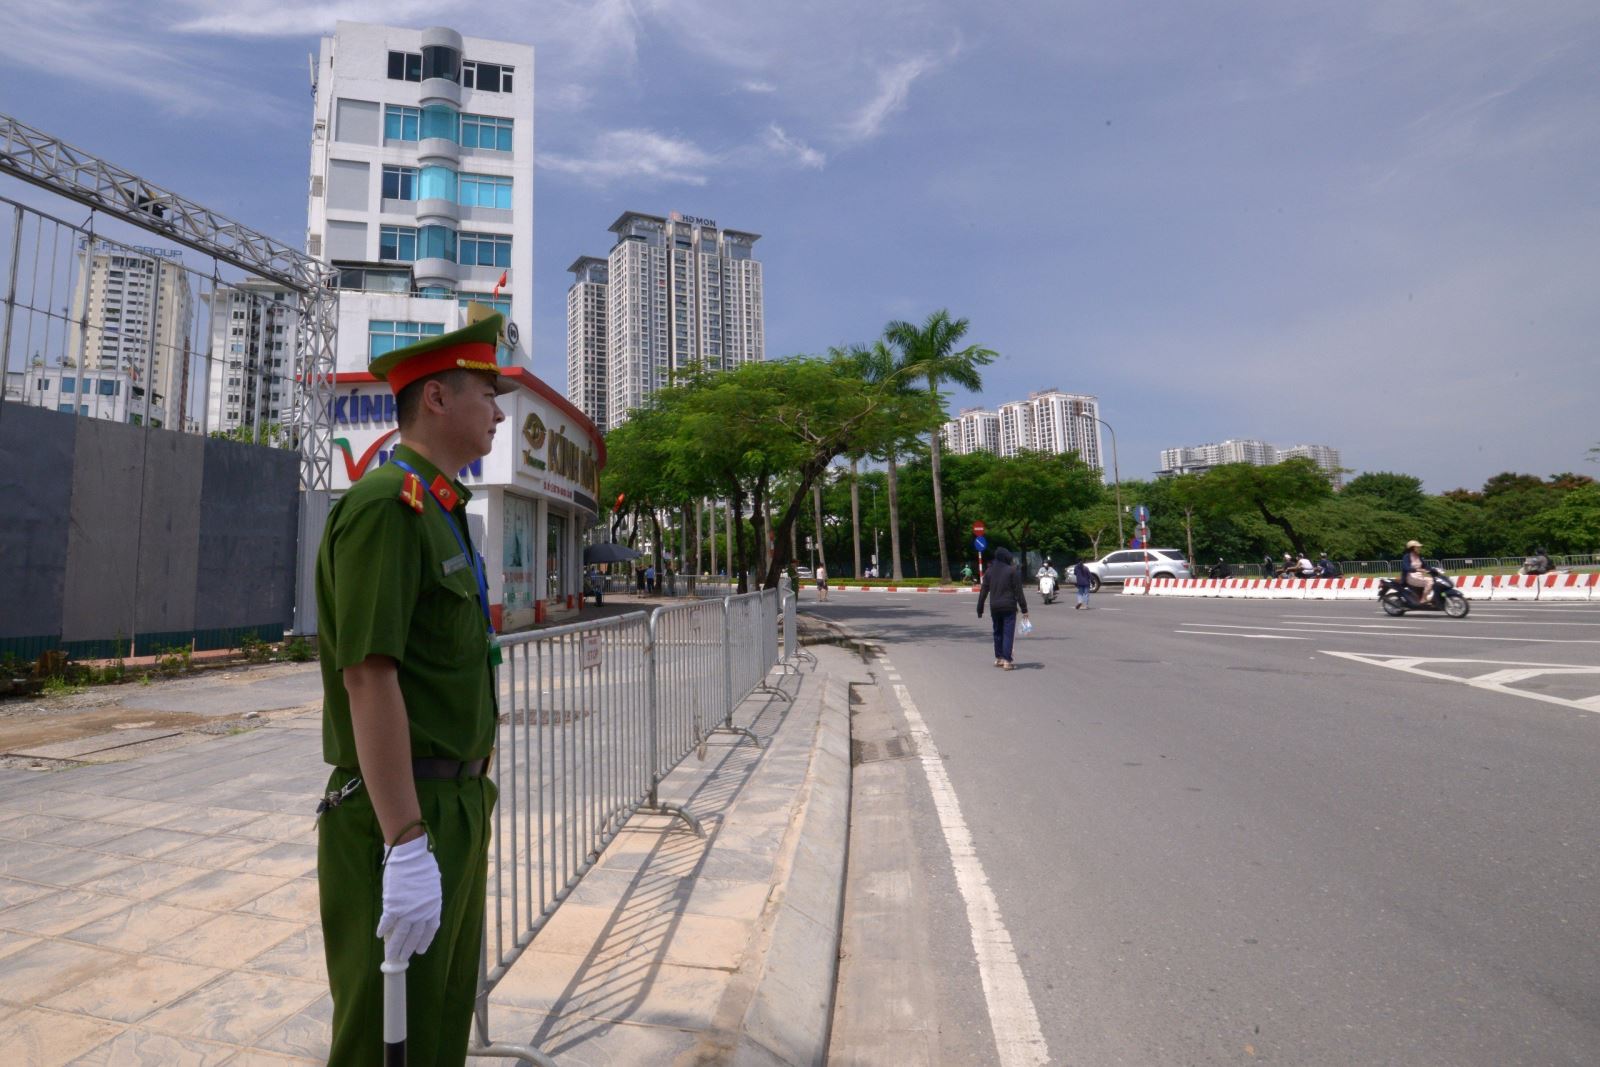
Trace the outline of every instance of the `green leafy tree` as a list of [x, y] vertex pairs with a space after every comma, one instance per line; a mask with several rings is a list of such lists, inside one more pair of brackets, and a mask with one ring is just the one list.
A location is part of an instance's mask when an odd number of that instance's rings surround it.
[[[902, 364], [926, 382], [935, 407], [943, 414], [943, 401], [939, 386], [948, 382], [975, 392], [982, 388], [980, 368], [994, 361], [999, 354], [976, 343], [958, 349], [970, 325], [967, 319], [952, 319], [947, 309], [941, 309], [930, 314], [920, 327], [905, 321], [893, 321], [885, 329], [885, 339], [900, 350]], [[951, 579], [944, 524], [941, 477], [941, 448], [937, 424], [930, 432], [929, 451], [931, 464], [935, 522], [940, 564], [940, 580], [948, 584]]]
[[1340, 494], [1341, 498], [1362, 497], [1369, 498], [1387, 510], [1415, 516], [1421, 514], [1427, 497], [1420, 479], [1413, 476], [1390, 472], [1366, 472], [1348, 482]]
[[1242, 512], [1254, 512], [1266, 523], [1279, 529], [1297, 553], [1306, 554], [1304, 534], [1291, 521], [1291, 510], [1324, 501], [1332, 495], [1331, 485], [1322, 471], [1309, 458], [1295, 458], [1273, 465], [1229, 464], [1216, 467], [1199, 476], [1193, 491], [1195, 507], [1213, 514], [1236, 515]]
[[1589, 554], [1600, 550], [1600, 485], [1590, 482], [1566, 493], [1556, 505], [1536, 515], [1530, 523], [1531, 529], [1551, 551]]
[[1012, 543], [1021, 552], [1040, 550], [1062, 553], [1077, 542], [1081, 511], [1099, 502], [1104, 494], [1097, 474], [1073, 453], [1059, 455], [1024, 451], [1013, 457], [994, 457], [990, 469], [974, 481], [967, 494], [973, 506], [981, 512], [995, 544]]

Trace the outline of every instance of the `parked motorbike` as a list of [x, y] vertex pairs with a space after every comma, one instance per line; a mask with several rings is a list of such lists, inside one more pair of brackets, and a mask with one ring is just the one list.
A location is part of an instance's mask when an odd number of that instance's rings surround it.
[[1384, 611], [1391, 616], [1402, 616], [1408, 611], [1442, 611], [1453, 618], [1465, 618], [1469, 613], [1470, 603], [1444, 572], [1436, 568], [1429, 568], [1434, 579], [1432, 594], [1427, 603], [1423, 602], [1417, 590], [1407, 586], [1398, 578], [1383, 578], [1379, 584], [1379, 599]]
[[1057, 595], [1058, 585], [1056, 577], [1048, 574], [1041, 574], [1038, 578], [1038, 590], [1045, 604], [1053, 603]]

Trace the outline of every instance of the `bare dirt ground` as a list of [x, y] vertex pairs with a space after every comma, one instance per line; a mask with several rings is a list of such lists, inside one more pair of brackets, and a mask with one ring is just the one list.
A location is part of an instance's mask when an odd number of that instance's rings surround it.
[[0, 765], [31, 765], [36, 760], [11, 754], [50, 744], [81, 739], [120, 730], [167, 728], [182, 731], [188, 741], [261, 725], [269, 715], [296, 714], [320, 707], [320, 682], [315, 662], [217, 668], [169, 679], [153, 674], [148, 684], [137, 681], [117, 685], [88, 687], [76, 692], [0, 700]]

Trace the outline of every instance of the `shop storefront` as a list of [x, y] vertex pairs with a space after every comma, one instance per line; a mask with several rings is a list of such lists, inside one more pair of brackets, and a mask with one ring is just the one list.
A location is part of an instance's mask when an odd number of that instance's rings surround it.
[[[603, 439], [590, 421], [555, 390], [523, 368], [509, 368], [504, 374], [520, 388], [498, 399], [507, 419], [498, 428], [492, 453], [460, 472], [461, 481], [474, 493], [467, 510], [475, 542], [487, 562], [491, 608], [497, 629], [508, 633], [577, 610], [582, 583], [582, 538], [597, 519], [598, 480], [605, 458]], [[385, 384], [364, 373], [338, 373], [333, 414], [334, 459], [333, 486], [336, 494], [388, 459], [398, 438], [393, 397]]]

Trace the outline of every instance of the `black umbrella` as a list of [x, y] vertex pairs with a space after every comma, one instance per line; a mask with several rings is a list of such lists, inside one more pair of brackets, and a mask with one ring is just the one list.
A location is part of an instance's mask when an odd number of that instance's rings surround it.
[[630, 547], [610, 542], [605, 542], [584, 547], [584, 564], [607, 564], [627, 561], [639, 558], [643, 553]]

